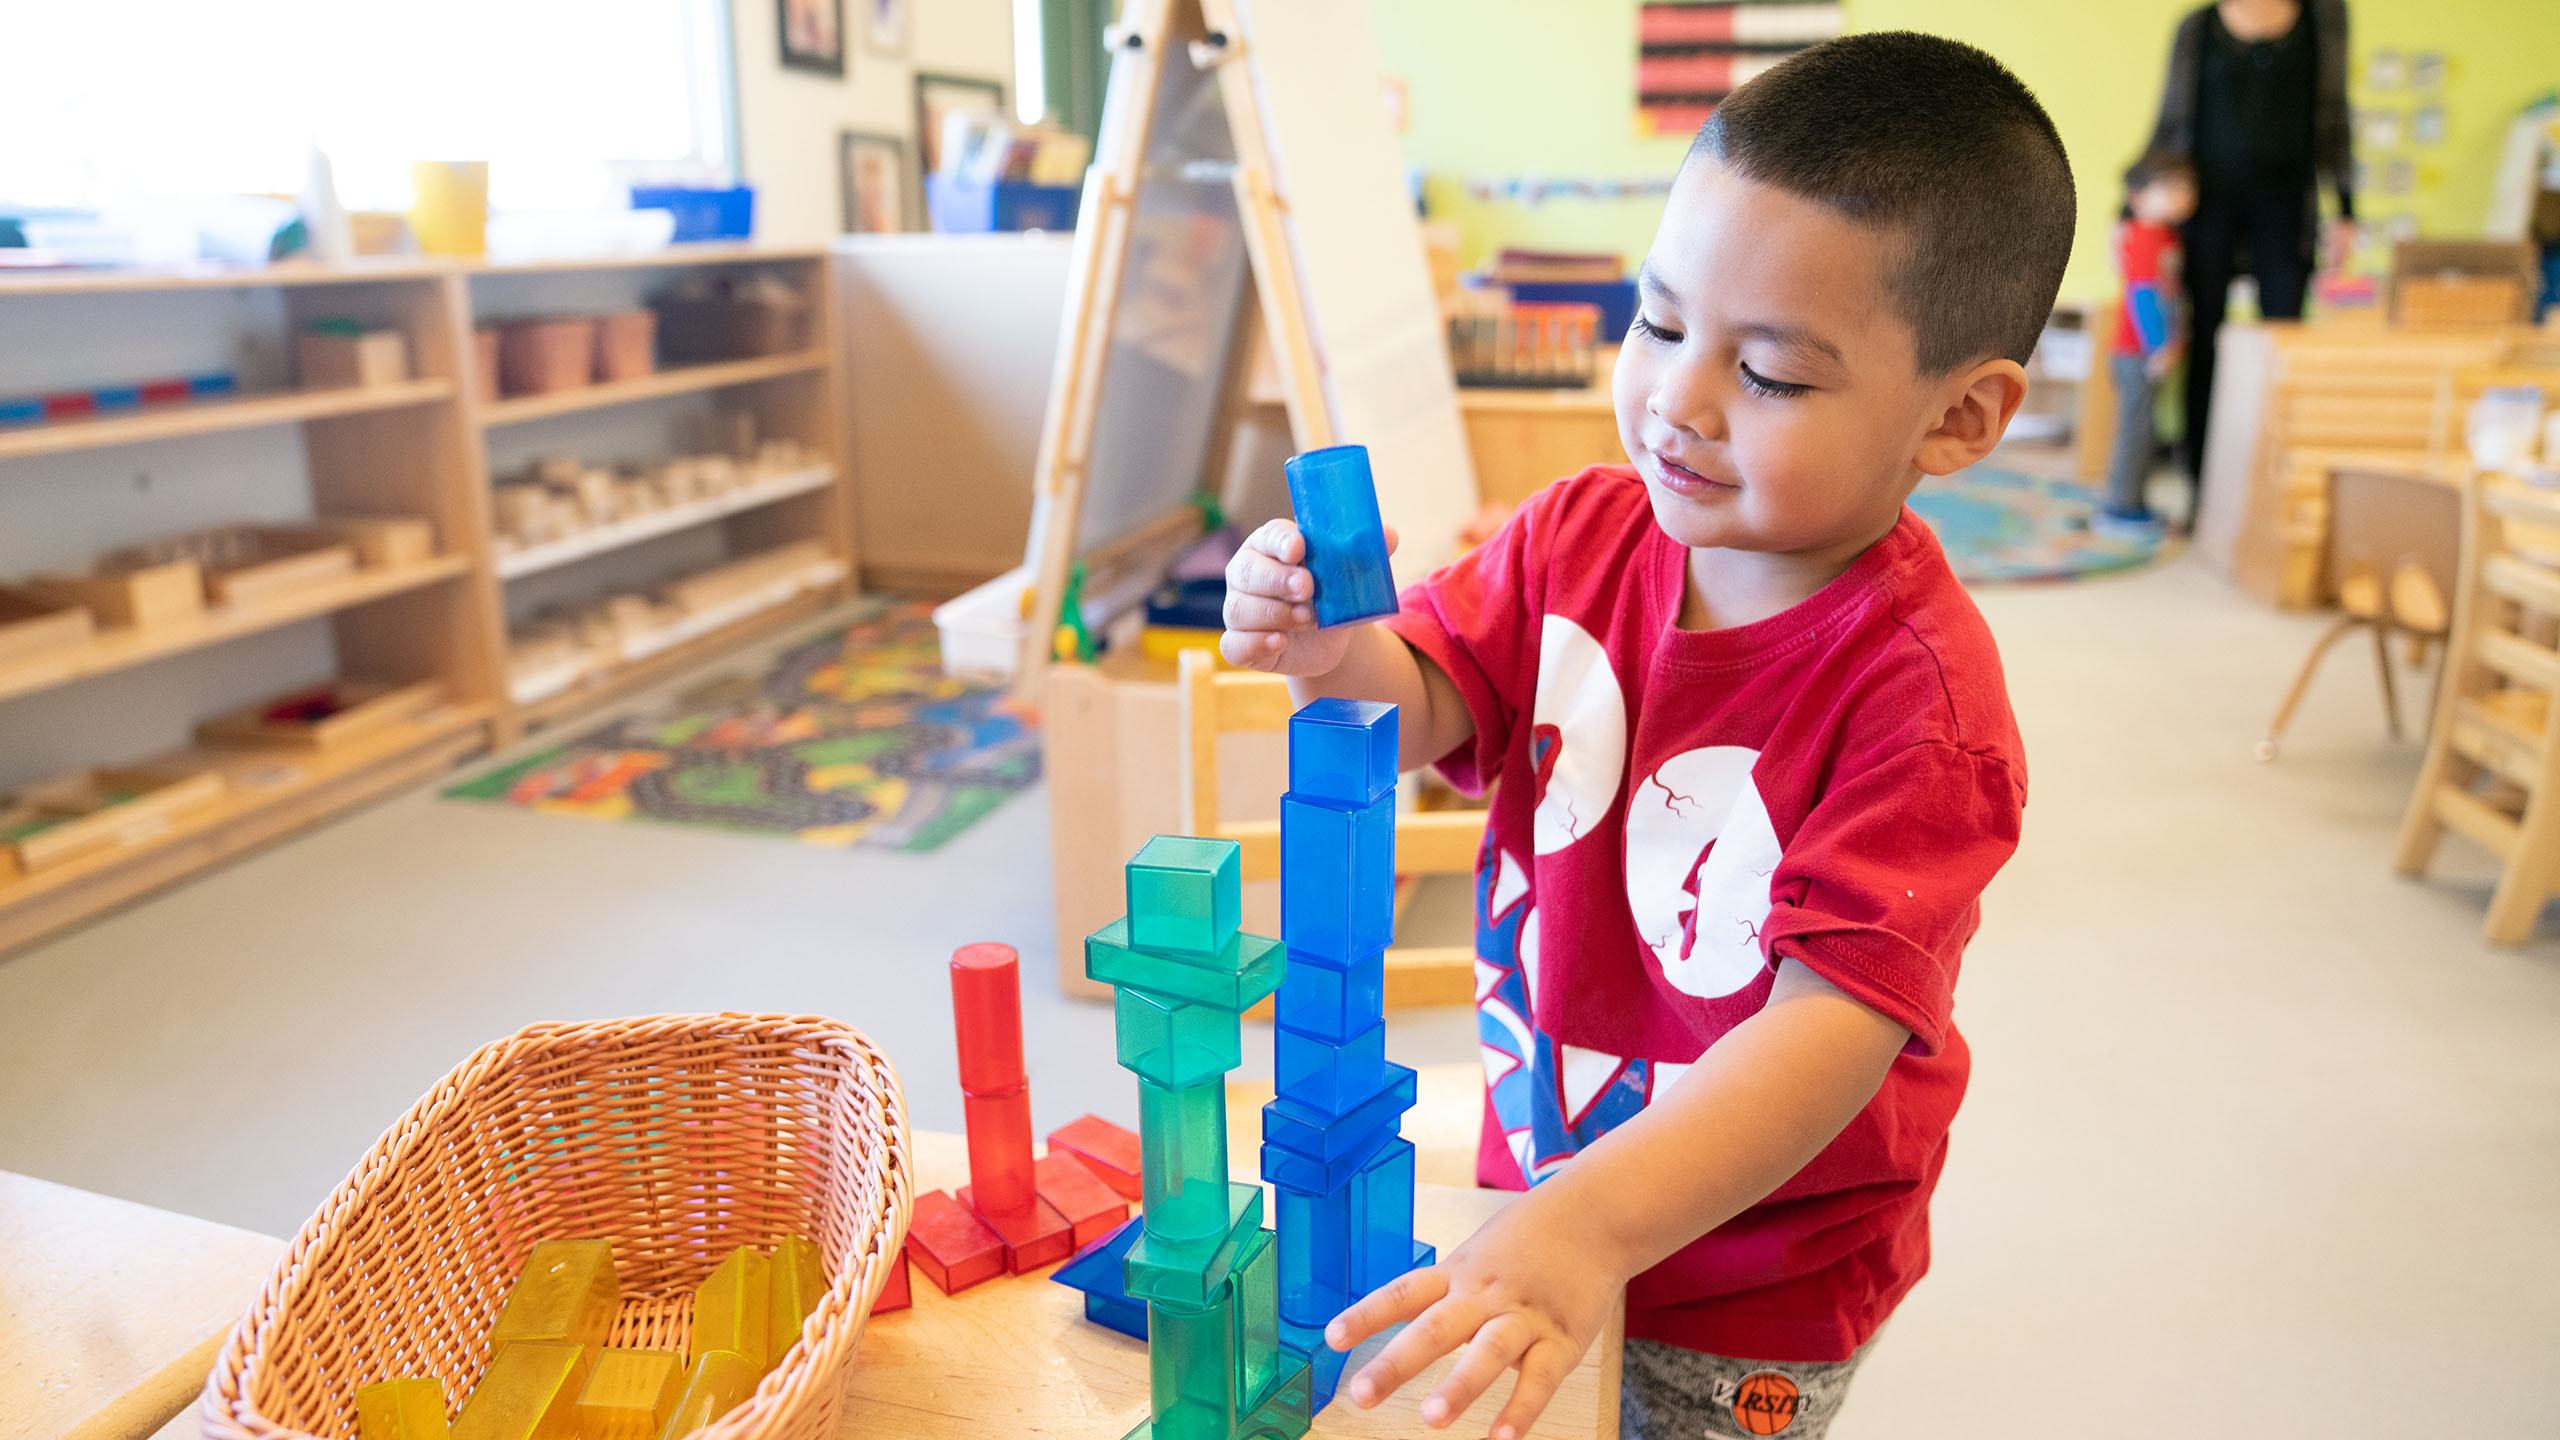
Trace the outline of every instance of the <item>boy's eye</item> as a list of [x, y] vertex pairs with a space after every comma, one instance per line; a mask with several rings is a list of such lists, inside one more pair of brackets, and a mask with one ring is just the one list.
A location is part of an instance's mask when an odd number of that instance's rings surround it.
[[1682, 338], [1681, 334], [1657, 325], [1638, 312], [1634, 317], [1631, 327], [1633, 332], [1647, 339], [1665, 343], [1678, 343]]
[[1808, 385], [1774, 380], [1755, 372], [1748, 363], [1737, 361], [1739, 372], [1743, 387], [1752, 393], [1770, 398], [1785, 398], [1805, 394], [1814, 387]]

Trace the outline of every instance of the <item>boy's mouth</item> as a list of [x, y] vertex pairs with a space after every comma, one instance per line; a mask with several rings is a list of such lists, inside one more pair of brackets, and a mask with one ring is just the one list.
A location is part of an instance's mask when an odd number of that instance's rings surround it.
[[1707, 478], [1659, 452], [1651, 452], [1656, 470], [1665, 485], [1683, 494], [1700, 495], [1737, 489], [1737, 486]]

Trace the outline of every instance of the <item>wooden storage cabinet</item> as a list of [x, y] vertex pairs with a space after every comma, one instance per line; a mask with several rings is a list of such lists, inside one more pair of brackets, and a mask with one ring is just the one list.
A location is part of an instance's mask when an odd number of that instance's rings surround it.
[[[8, 732], [10, 702], [308, 619], [328, 624], [340, 672], [310, 725], [272, 724], [275, 700], [234, 713], [162, 716], [168, 730], [197, 742], [158, 757], [89, 756], [102, 786], [140, 774], [176, 777], [187, 804], [153, 811], [141, 792], [66, 822], [42, 776], [17, 776], [19, 796], [0, 795], [0, 951], [31, 942], [383, 795], [433, 779], [464, 757], [807, 617], [844, 592], [855, 552], [840, 449], [833, 311], [821, 252], [695, 246], [632, 259], [512, 267], [412, 259], [230, 271], [0, 275], [0, 333], [45, 306], [51, 331], [78, 334], [78, 307], [202, 290], [273, 291], [286, 348], [315, 321], [400, 338], [407, 376], [241, 393], [50, 422], [0, 425], [0, 527], [11, 523], [11, 487], [74, 452], [265, 427], [292, 427], [308, 474], [309, 520], [227, 540], [155, 545], [187, 530], [183, 522], [117, 537], [105, 556], [54, 556], [42, 575], [0, 575], [0, 618], [0, 735]], [[732, 562], [776, 554], [804, 584], [792, 603], [757, 609], [627, 665], [574, 693], [523, 706], [507, 698], [506, 585], [491, 534], [490, 450], [494, 433], [561, 414], [711, 393], [810, 449], [815, 475], [659, 527], [718, 523]], [[474, 325], [494, 293], [537, 309], [586, 310], [598, 285], [647, 285], [686, 269], [774, 274], [801, 288], [821, 329], [790, 353], [659, 370], [619, 354], [597, 384], [501, 401]], [[195, 457], [177, 446], [155, 455], [153, 468], [183, 474]], [[21, 860], [15, 832], [34, 845], [39, 863]]]

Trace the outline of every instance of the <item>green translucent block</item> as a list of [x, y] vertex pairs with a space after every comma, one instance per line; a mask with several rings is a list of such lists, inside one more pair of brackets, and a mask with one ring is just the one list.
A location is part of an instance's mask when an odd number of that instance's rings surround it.
[[776, 1364], [799, 1341], [806, 1319], [815, 1311], [827, 1288], [820, 1253], [814, 1243], [800, 1236], [787, 1236], [776, 1244], [769, 1266], [770, 1279], [768, 1364]]
[[1118, 1063], [1144, 1079], [1167, 1087], [1181, 1087], [1216, 1080], [1241, 1064], [1240, 1019], [1236, 1012], [1208, 1005], [1158, 999], [1135, 987], [1119, 987], [1115, 1000]]
[[1223, 1291], [1212, 1304], [1196, 1307], [1157, 1303], [1149, 1304], [1149, 1348], [1152, 1410], [1157, 1440], [1229, 1440], [1241, 1409], [1236, 1402], [1236, 1331], [1231, 1294]]
[[771, 1364], [770, 1259], [753, 1246], [739, 1246], [697, 1287], [688, 1352], [697, 1357], [713, 1351], [728, 1351], [745, 1358], [760, 1373]]
[[610, 1243], [601, 1239], [544, 1241], [533, 1246], [487, 1337], [487, 1353], [494, 1357], [507, 1343], [518, 1341], [551, 1341], [600, 1347], [609, 1334], [619, 1307], [619, 1291]]
[[1137, 949], [1204, 956], [1216, 955], [1241, 928], [1240, 847], [1232, 841], [1156, 835], [1126, 865], [1124, 872], [1131, 941]]
[[1251, 1408], [1269, 1391], [1290, 1359], [1281, 1348], [1277, 1302], [1277, 1249], [1271, 1233], [1256, 1229], [1239, 1249], [1235, 1263], [1233, 1287], [1240, 1364], [1238, 1382], [1240, 1407]]
[[440, 1380], [432, 1377], [409, 1377], [383, 1381], [360, 1388], [356, 1394], [359, 1440], [446, 1440], [448, 1433], [446, 1398]]
[[595, 1348], [574, 1343], [518, 1340], [507, 1343], [497, 1351], [450, 1430], [453, 1440], [578, 1440], [576, 1401], [584, 1385]]
[[1204, 1240], [1222, 1234], [1227, 1226], [1229, 1189], [1226, 1147], [1224, 1085], [1219, 1079], [1175, 1089], [1140, 1080], [1142, 1198], [1146, 1233], [1168, 1241]]
[[1258, 1184], [1229, 1183], [1227, 1225], [1222, 1232], [1198, 1240], [1172, 1241], [1142, 1231], [1123, 1260], [1123, 1290], [1130, 1298], [1195, 1306], [1210, 1303], [1242, 1259], [1250, 1237], [1262, 1235], [1263, 1193]]
[[1285, 1362], [1289, 1367], [1266, 1396], [1236, 1428], [1234, 1440], [1297, 1440], [1311, 1429], [1312, 1399], [1312, 1365], [1296, 1356], [1287, 1356]]
[[1130, 944], [1128, 920], [1124, 917], [1091, 934], [1085, 942], [1087, 976], [1101, 983], [1141, 989], [1155, 995], [1241, 1014], [1273, 993], [1281, 984], [1286, 951], [1278, 940], [1239, 933], [1213, 956], [1197, 957], [1151, 954]]

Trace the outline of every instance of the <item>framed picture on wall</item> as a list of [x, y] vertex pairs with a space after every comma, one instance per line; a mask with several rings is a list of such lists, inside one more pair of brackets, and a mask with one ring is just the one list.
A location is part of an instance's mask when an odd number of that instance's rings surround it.
[[844, 131], [839, 138], [844, 232], [858, 234], [894, 233], [909, 229], [907, 205], [915, 184], [907, 173], [906, 144], [902, 137]]
[[905, 54], [908, 43], [911, 0], [857, 0], [865, 16], [864, 35], [866, 46], [877, 55], [892, 56]]
[[940, 164], [940, 143], [945, 117], [956, 112], [979, 111], [1002, 115], [1005, 102], [1004, 86], [998, 81], [918, 72], [915, 77], [916, 134], [920, 174], [936, 174]]
[[846, 72], [845, 39], [843, 21], [843, 0], [777, 0], [781, 63], [784, 67], [843, 77]]

